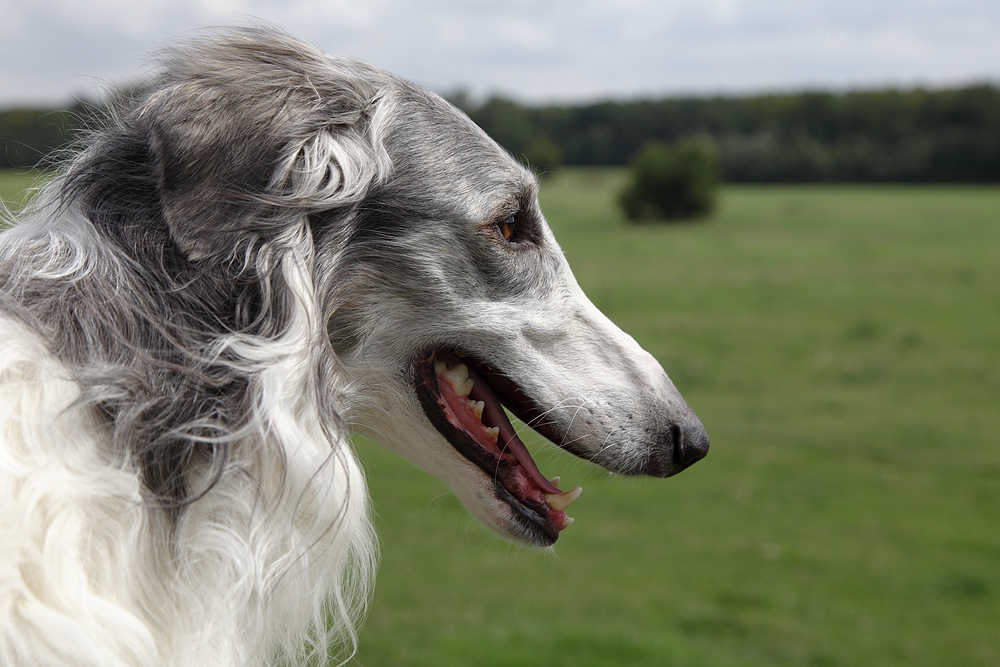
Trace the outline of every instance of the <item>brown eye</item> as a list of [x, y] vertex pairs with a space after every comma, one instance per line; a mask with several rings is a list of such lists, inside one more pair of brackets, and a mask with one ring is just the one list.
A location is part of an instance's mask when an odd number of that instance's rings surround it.
[[515, 233], [516, 225], [515, 215], [512, 215], [497, 224], [497, 226], [500, 232], [507, 241], [511, 241]]

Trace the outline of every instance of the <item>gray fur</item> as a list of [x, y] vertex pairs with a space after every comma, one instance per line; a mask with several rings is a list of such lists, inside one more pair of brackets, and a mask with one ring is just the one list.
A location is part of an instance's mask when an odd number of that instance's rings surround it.
[[[333, 348], [342, 361], [372, 337], [373, 328], [414, 326], [423, 336], [387, 354], [403, 367], [415, 347], [451, 344], [478, 351], [499, 332], [438, 331], [437, 321], [460, 322], [453, 298], [503, 304], [562, 289], [563, 261], [537, 206], [535, 179], [462, 115], [438, 97], [365, 63], [327, 56], [298, 41], [270, 31], [243, 28], [168, 51], [163, 74], [129, 108], [118, 111], [111, 126], [92, 135], [85, 150], [47, 191], [34, 218], [34, 234], [6, 252], [0, 271], [5, 310], [38, 328], [52, 343], [52, 351], [74, 367], [89, 399], [99, 403], [112, 424], [112, 451], [139, 459], [152, 494], [172, 504], [187, 498], [182, 472], [191, 461], [212, 461], [221, 469], [226, 457], [225, 444], [213, 444], [214, 434], [238, 429], [246, 412], [247, 375], [240, 361], [214, 349], [220, 336], [234, 333], [268, 339], [282, 333], [288, 295], [274, 266], [300, 216], [308, 215], [316, 253], [315, 277]], [[66, 223], [49, 211], [62, 206], [69, 211], [92, 243], [91, 271], [76, 281], [59, 278], [59, 252], [47, 240], [47, 224]], [[484, 244], [485, 229], [506, 210], [521, 210], [527, 242], [519, 252], [497, 252], [495, 240]], [[621, 463], [606, 449], [591, 457], [613, 468], [642, 470], [643, 463]], [[318, 350], [314, 373], [333, 373], [339, 359]], [[328, 429], [339, 430], [338, 413], [330, 411]], [[318, 176], [308, 157], [325, 161]], [[452, 263], [428, 255], [444, 253]]]
[[[474, 514], [509, 537], [545, 546], [555, 539], [518, 515], [494, 480], [451, 448], [422, 414], [413, 385], [417, 356], [437, 348], [466, 352], [498, 369], [540, 405], [538, 425], [559, 434], [556, 444], [616, 472], [670, 475], [703, 456], [709, 444], [700, 423], [655, 360], [597, 311], [580, 290], [537, 205], [537, 180], [460, 112], [436, 95], [363, 62], [325, 55], [309, 45], [267, 28], [223, 30], [165, 52], [162, 72], [134, 99], [118, 108], [0, 242], [0, 315], [20, 321], [42, 338], [82, 391], [78, 402], [95, 408], [107, 430], [100, 455], [113, 467], [137, 470], [148, 506], [175, 523], [226, 476], [246, 474], [229, 462], [250, 460], [243, 449], [268, 438], [257, 407], [268, 396], [260, 381], [281, 346], [300, 341], [307, 398], [320, 406], [318, 418], [332, 457], [349, 457], [346, 430], [361, 430], [448, 481]], [[496, 223], [515, 215], [517, 236], [505, 241]]]

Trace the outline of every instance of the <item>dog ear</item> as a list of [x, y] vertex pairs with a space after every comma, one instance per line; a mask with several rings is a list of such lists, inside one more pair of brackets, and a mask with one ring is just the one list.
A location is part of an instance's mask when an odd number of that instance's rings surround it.
[[280, 234], [290, 218], [343, 206], [359, 200], [372, 182], [386, 176], [390, 166], [381, 135], [388, 109], [394, 106], [385, 73], [358, 62], [324, 55], [304, 44], [272, 37], [264, 41], [243, 39], [254, 34], [236, 33], [224, 41], [190, 44], [167, 60], [166, 75], [135, 111], [134, 119], [144, 130], [154, 168], [163, 217], [176, 244], [190, 259], [205, 259], [231, 253], [249, 239], [269, 240]]
[[368, 120], [359, 113], [348, 123], [329, 123], [301, 138], [302, 128], [265, 127], [265, 131], [239, 108], [219, 117], [196, 111], [182, 123], [171, 123], [169, 117], [154, 119], [149, 134], [163, 216], [174, 242], [190, 260], [223, 259], [247, 243], [272, 241], [294, 220], [302, 220], [301, 215], [338, 208], [360, 200], [372, 182], [380, 179], [388, 169], [388, 158], [383, 149], [374, 145], [366, 128]]
[[203, 259], [236, 248], [235, 237], [256, 228], [254, 210], [250, 193], [264, 191], [269, 179], [267, 172], [268, 154], [275, 149], [259, 142], [252, 143], [235, 137], [242, 145], [229, 145], [229, 132], [219, 132], [217, 127], [221, 122], [210, 123], [194, 117], [181, 124], [172, 124], [169, 117], [156, 116], [152, 119], [149, 137], [162, 214], [174, 242], [190, 260]]

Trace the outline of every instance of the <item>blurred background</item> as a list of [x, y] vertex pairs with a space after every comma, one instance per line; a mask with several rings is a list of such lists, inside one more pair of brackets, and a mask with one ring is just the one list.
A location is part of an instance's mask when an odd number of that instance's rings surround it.
[[[130, 87], [149, 75], [158, 43], [205, 26], [267, 20], [331, 52], [358, 56], [443, 93], [542, 177], [542, 208], [591, 300], [660, 360], [708, 429], [713, 445], [706, 459], [672, 480], [619, 479], [530, 438], [542, 472], [586, 489], [553, 554], [510, 547], [473, 521], [443, 484], [362, 439], [357, 444], [368, 471], [384, 558], [355, 665], [675, 665], [679, 666], [1000, 665], [1000, 33], [1000, 5], [990, 0], [860, 2], [596, 0], [510, 1], [100, 0], [0, 1], [0, 198], [15, 211], [54, 164], [51, 155], [88, 123], [110, 88]], [[631, 222], [623, 193], [634, 192], [642, 156], [679, 147], [703, 150], [711, 194], [693, 219], [654, 211]], [[686, 174], [679, 152], [664, 158], [662, 173]]]

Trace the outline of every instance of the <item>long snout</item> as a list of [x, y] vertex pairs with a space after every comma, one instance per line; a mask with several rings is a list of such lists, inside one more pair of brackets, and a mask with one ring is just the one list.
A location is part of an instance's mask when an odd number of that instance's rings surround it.
[[[549, 373], [555, 385], [563, 378], [575, 378], [570, 391], [583, 385], [590, 388], [586, 395], [600, 397], [573, 409], [566, 429], [565, 448], [610, 470], [627, 475], [645, 475], [664, 478], [681, 472], [706, 456], [709, 449], [709, 438], [702, 423], [674, 385], [659, 361], [597, 309], [579, 290], [575, 295], [578, 309], [565, 336], [558, 340], [562, 343], [545, 351], [549, 359], [557, 360], [571, 350], [576, 350], [563, 368]], [[574, 405], [568, 397], [555, 396], [553, 405]], [[562, 414], [563, 410], [553, 409], [552, 416]], [[594, 428], [587, 433], [587, 425]]]

